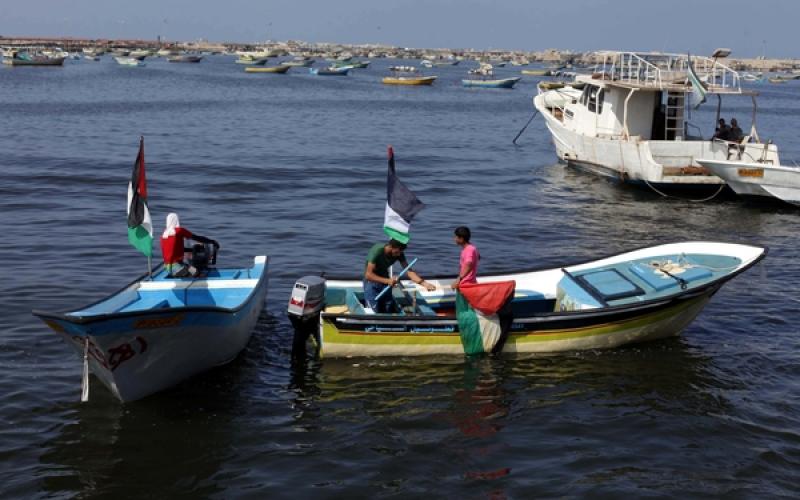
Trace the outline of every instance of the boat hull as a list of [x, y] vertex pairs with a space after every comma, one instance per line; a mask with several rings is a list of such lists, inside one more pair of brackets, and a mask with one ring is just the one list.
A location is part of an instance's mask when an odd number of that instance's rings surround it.
[[256, 66], [246, 67], [244, 72], [251, 73], [262, 73], [283, 74], [287, 73], [291, 66], [262, 67]]
[[425, 77], [384, 77], [382, 81], [384, 84], [395, 85], [422, 86], [427, 85], [432, 85], [437, 78], [436, 76], [429, 76]]
[[314, 75], [323, 76], [345, 76], [349, 73], [350, 69], [348, 66], [347, 68], [327, 69], [322, 69], [310, 68], [309, 72]]
[[734, 161], [721, 161], [698, 159], [698, 163], [713, 171], [716, 175], [725, 180], [730, 187], [739, 195], [772, 198], [776, 198], [795, 205], [800, 205], [800, 168], [789, 167], [757, 163], [746, 163]]
[[12, 66], [62, 66], [66, 57], [53, 57], [51, 58], [38, 58], [30, 60], [11, 58], [4, 58], [2, 63]]
[[462, 85], [465, 87], [492, 88], [504, 88], [508, 89], [513, 88], [515, 84], [521, 80], [520, 76], [512, 78], [491, 80], [474, 80], [466, 79], [462, 80]]
[[88, 346], [88, 359], [90, 371], [117, 397], [124, 402], [134, 401], [168, 388], [208, 369], [228, 363], [236, 357], [246, 346], [266, 300], [268, 283], [266, 260], [264, 267], [255, 287], [241, 306], [230, 310], [217, 307], [191, 307], [154, 309], [134, 314], [110, 315], [87, 321], [61, 314], [51, 314], [33, 311], [53, 330], [63, 338], [82, 358]]
[[[647, 310], [601, 315], [588, 319], [569, 315], [537, 321], [516, 321], [501, 351], [505, 353], [546, 353], [613, 348], [625, 345], [656, 340], [679, 335], [696, 318], [717, 288], [711, 288], [698, 295], [651, 307]], [[323, 315], [321, 331], [321, 354], [326, 357], [373, 356], [413, 356], [450, 354], [463, 355], [464, 351], [460, 338], [457, 322], [444, 320], [426, 324], [416, 324], [399, 321], [393, 322], [387, 321], [357, 325], [339, 322]]]

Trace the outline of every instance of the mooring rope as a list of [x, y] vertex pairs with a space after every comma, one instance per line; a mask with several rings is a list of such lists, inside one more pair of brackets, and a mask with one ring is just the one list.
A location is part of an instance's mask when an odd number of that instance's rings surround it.
[[718, 189], [715, 193], [708, 197], [700, 199], [691, 199], [667, 194], [661, 191], [651, 184], [647, 179], [643, 179], [646, 185], [652, 189], [655, 192], [663, 197], [668, 198], [672, 198], [690, 202], [695, 203], [700, 203], [709, 201], [713, 199], [724, 189], [725, 185], [724, 183], [720, 185]]

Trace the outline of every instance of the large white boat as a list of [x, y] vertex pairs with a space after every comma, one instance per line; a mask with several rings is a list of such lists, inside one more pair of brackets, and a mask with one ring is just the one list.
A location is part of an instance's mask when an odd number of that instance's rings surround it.
[[[727, 160], [733, 155], [761, 157], [773, 164], [779, 164], [777, 145], [762, 144], [756, 130], [756, 92], [742, 89], [738, 73], [719, 61], [730, 52], [721, 48], [713, 58], [691, 56], [691, 65], [699, 83], [693, 88], [689, 74], [689, 55], [656, 53], [606, 52], [597, 54], [602, 61], [593, 74], [579, 74], [564, 88], [540, 88], [533, 105], [543, 115], [554, 142], [558, 158], [573, 166], [627, 183], [646, 184], [656, 189], [660, 187], [704, 187], [713, 189], [724, 184], [723, 180], [696, 162], [697, 158]], [[752, 98], [752, 128], [738, 143], [714, 140], [714, 125], [710, 124], [703, 130], [688, 121], [692, 92], [717, 96], [716, 118], [720, 118], [722, 96], [748, 96]]]

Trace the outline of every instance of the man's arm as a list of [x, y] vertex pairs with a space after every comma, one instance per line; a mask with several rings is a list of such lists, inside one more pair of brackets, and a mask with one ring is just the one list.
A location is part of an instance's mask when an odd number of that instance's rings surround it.
[[457, 289], [460, 285], [460, 281], [474, 269], [475, 265], [473, 261], [467, 261], [462, 267], [460, 271], [458, 276], [452, 286], [453, 289]]
[[[424, 286], [428, 291], [432, 291], [437, 288], [433, 285], [426, 282], [421, 276], [411, 269], [408, 269], [407, 273], [412, 282], [418, 285]], [[408, 267], [408, 262], [404, 259], [399, 259], [398, 261], [404, 268]]]
[[396, 278], [392, 279], [382, 277], [378, 275], [374, 272], [375, 267], [375, 263], [369, 262], [366, 267], [365, 278], [369, 281], [380, 283], [387, 285], [394, 286], [397, 282]]
[[215, 245], [214, 246], [219, 249], [220, 247], [219, 243], [215, 240], [196, 234], [192, 234], [191, 239], [202, 243]]

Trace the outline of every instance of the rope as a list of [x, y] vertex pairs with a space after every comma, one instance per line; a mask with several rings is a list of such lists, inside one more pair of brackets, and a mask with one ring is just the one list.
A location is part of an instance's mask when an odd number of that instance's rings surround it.
[[526, 124], [520, 131], [512, 141], [512, 143], [516, 145], [517, 140], [522, 134], [533, 120], [536, 116], [538, 113], [538, 108], [533, 114]]
[[88, 335], [85, 339], [85, 344], [83, 360], [83, 372], [82, 379], [81, 398], [81, 402], [88, 402], [89, 398], [89, 363], [88, 359], [89, 355], [89, 339]]
[[646, 185], [652, 189], [655, 192], [665, 198], [672, 198], [690, 202], [695, 203], [700, 203], [709, 201], [716, 197], [724, 189], [725, 183], [721, 184], [716, 192], [710, 196], [705, 198], [699, 199], [691, 199], [667, 194], [661, 191], [651, 184], [647, 179], [643, 179]]

